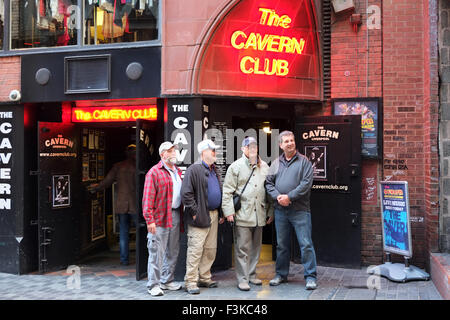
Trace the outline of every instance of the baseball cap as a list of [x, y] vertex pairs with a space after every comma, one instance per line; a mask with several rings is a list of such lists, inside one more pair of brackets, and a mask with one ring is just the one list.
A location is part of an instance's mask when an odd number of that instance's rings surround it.
[[204, 150], [211, 149], [215, 150], [216, 149], [220, 148], [220, 146], [219, 145], [215, 145], [213, 141], [209, 139], [205, 139], [199, 143], [197, 147], [199, 154], [201, 154]]
[[257, 144], [257, 142], [255, 138], [251, 137], [246, 137], [242, 142], [242, 147], [246, 147], [253, 143]]
[[160, 156], [163, 152], [168, 150], [175, 146], [172, 142], [168, 141], [167, 141], [165, 142], [164, 142], [160, 145], [159, 150], [159, 151]]

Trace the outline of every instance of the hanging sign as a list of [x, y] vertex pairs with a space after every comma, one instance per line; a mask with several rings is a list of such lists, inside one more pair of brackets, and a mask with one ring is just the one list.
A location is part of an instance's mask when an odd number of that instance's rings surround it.
[[116, 122], [135, 121], [138, 119], [153, 120], [157, 120], [157, 107], [153, 105], [148, 106], [130, 106], [108, 107], [78, 107], [72, 109], [72, 122]]
[[383, 245], [384, 251], [394, 253], [408, 257], [412, 257], [412, 251], [411, 232], [409, 215], [409, 208], [408, 185], [407, 181], [382, 181], [380, 184], [381, 206], [381, 212], [383, 228]]

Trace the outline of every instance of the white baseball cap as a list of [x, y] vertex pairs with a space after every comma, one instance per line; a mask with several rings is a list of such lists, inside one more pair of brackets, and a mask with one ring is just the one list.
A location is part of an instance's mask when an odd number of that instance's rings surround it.
[[167, 141], [165, 142], [164, 142], [160, 145], [159, 150], [159, 151], [160, 156], [163, 152], [168, 150], [175, 146], [172, 142], [168, 141]]
[[209, 139], [205, 139], [199, 143], [197, 147], [199, 154], [200, 154], [205, 150], [210, 149], [214, 150], [220, 148], [220, 146], [219, 145], [215, 145], [213, 141]]

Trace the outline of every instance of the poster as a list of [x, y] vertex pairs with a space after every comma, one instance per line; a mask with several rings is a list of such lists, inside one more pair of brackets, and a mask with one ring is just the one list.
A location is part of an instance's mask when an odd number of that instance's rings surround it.
[[105, 160], [104, 162], [105, 157], [104, 153], [98, 153], [97, 156], [97, 179], [99, 180], [103, 180], [104, 178], [104, 174], [105, 174], [104, 170]]
[[314, 179], [327, 179], [327, 170], [326, 166], [327, 150], [326, 146], [305, 146], [304, 155], [311, 161], [312, 165], [314, 171], [313, 176]]
[[97, 180], [97, 154], [95, 153], [89, 153], [89, 176], [90, 180]]
[[52, 178], [52, 208], [62, 208], [71, 206], [70, 191], [70, 175], [53, 175]]
[[381, 208], [383, 235], [383, 243], [384, 251], [398, 254], [410, 257], [412, 256], [411, 233], [409, 215], [408, 185], [406, 181], [384, 181], [380, 183]]
[[106, 237], [105, 236], [105, 223], [104, 200], [104, 191], [100, 191], [102, 192], [97, 192], [97, 199], [91, 200], [91, 239], [92, 241]]
[[334, 115], [361, 115], [362, 145], [361, 151], [363, 156], [371, 158], [379, 158], [380, 156], [378, 150], [381, 150], [381, 130], [379, 127], [382, 122], [378, 120], [383, 118], [381, 116], [380, 99], [376, 98], [372, 99], [345, 99], [334, 100], [333, 103]]
[[82, 158], [82, 182], [85, 182], [90, 180], [89, 175], [89, 154], [85, 153], [83, 153]]

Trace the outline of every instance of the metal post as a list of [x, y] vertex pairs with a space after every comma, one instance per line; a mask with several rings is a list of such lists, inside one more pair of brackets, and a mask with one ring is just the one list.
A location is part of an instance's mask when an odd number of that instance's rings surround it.
[[391, 256], [389, 252], [386, 252], [386, 263], [391, 263]]

